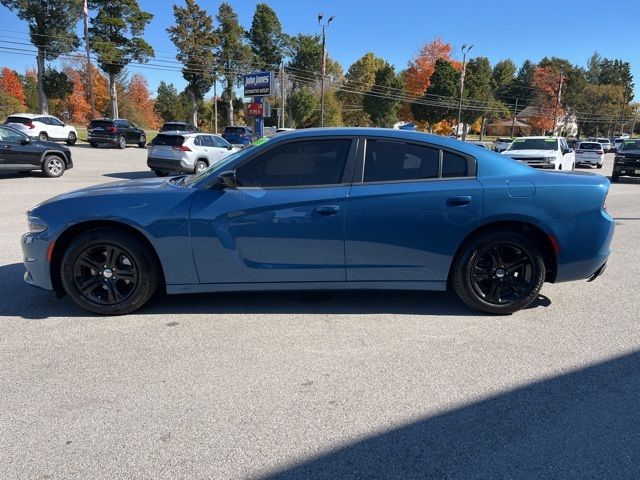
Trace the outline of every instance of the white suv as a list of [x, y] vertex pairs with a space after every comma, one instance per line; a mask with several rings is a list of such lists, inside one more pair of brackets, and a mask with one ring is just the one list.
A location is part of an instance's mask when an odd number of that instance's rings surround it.
[[69, 145], [74, 145], [77, 140], [77, 131], [73, 126], [67, 125], [56, 117], [48, 115], [22, 113], [11, 115], [6, 119], [5, 124], [21, 132], [34, 139], [42, 141], [64, 141]]
[[550, 137], [539, 136], [535, 137], [521, 137], [514, 139], [511, 144], [502, 154], [512, 158], [533, 167], [537, 168], [561, 170], [573, 170], [575, 163], [575, 153], [568, 145], [565, 139], [561, 137]]
[[166, 176], [170, 173], [197, 173], [216, 163], [227, 156], [239, 150], [224, 139], [217, 135], [202, 133], [186, 133], [185, 132], [163, 132], [157, 135], [149, 145], [147, 166], [159, 176]]

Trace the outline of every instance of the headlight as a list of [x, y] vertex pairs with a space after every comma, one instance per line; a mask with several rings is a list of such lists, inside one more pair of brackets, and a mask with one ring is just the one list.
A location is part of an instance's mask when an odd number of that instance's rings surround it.
[[44, 220], [39, 217], [32, 215], [28, 215], [28, 225], [29, 233], [39, 233], [43, 232], [47, 230], [48, 226]]

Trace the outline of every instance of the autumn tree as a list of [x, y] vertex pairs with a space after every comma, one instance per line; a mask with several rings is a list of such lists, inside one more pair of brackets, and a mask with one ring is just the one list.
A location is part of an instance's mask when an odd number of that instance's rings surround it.
[[126, 116], [129, 119], [135, 124], [152, 129], [158, 129], [161, 125], [162, 121], [154, 110], [154, 103], [150, 98], [146, 79], [141, 74], [134, 74], [123, 88], [126, 99], [126, 103], [127, 107]]
[[43, 79], [45, 72], [45, 60], [53, 60], [76, 49], [80, 45], [80, 41], [75, 32], [75, 27], [82, 13], [82, 0], [49, 0], [45, 1], [23, 0], [0, 0], [1, 4], [10, 9], [17, 12], [18, 17], [28, 23], [30, 40], [37, 50], [37, 72], [39, 99], [39, 107], [40, 113], [48, 113], [48, 103], [44, 87]]
[[15, 100], [16, 101], [11, 103], [19, 105], [21, 109], [26, 109], [26, 98], [24, 88], [24, 86], [17, 73], [7, 67], [4, 67], [1, 72], [0, 79], [0, 89], [6, 96]]
[[419, 101], [411, 104], [411, 108], [414, 118], [419, 121], [428, 122], [431, 128], [437, 123], [453, 115], [457, 105], [457, 97], [459, 89], [460, 73], [451, 62], [442, 59], [438, 59], [435, 64], [435, 68], [430, 80], [430, 84], [424, 96], [418, 99]]
[[408, 95], [416, 98], [423, 95], [430, 85], [430, 80], [435, 70], [436, 61], [440, 59], [449, 61], [451, 60], [452, 48], [450, 44], [444, 42], [439, 38], [436, 39], [424, 45], [419, 52], [409, 63], [405, 76], [405, 90]]
[[216, 80], [215, 68], [216, 62], [214, 50], [218, 45], [218, 37], [214, 29], [212, 17], [193, 0], [187, 0], [184, 8], [174, 4], [173, 9], [176, 24], [166, 29], [178, 52], [176, 58], [183, 63], [182, 74], [188, 84], [186, 89], [190, 98], [190, 116], [194, 125], [198, 125], [198, 106], [202, 101], [205, 95], [211, 88]]
[[228, 106], [227, 115], [227, 121], [229, 125], [234, 125], [234, 89], [240, 82], [241, 77], [239, 73], [245, 70], [251, 58], [251, 50], [245, 41], [245, 33], [243, 28], [239, 23], [237, 14], [229, 3], [223, 2], [220, 6], [216, 17], [219, 25], [216, 31], [218, 38], [218, 44], [216, 50], [216, 57], [219, 64], [223, 69], [222, 79], [224, 86], [223, 94]]
[[362, 101], [363, 110], [369, 115], [374, 126], [383, 127], [391, 127], [397, 120], [397, 112], [401, 101], [397, 98], [402, 89], [402, 83], [396, 74], [394, 68], [385, 61], [384, 64], [376, 71], [373, 85], [364, 97]]
[[[385, 64], [384, 60], [369, 52], [354, 62], [349, 68], [344, 78], [342, 85], [342, 91], [338, 92], [338, 98], [342, 104], [343, 111], [342, 115], [345, 125], [356, 126], [366, 126], [371, 124], [371, 117], [363, 110], [363, 95], [359, 92], [371, 90], [375, 82], [376, 72]], [[394, 92], [397, 97], [402, 92]]]
[[153, 49], [142, 37], [146, 27], [153, 17], [151, 13], [141, 10], [137, 0], [90, 0], [89, 4], [92, 9], [97, 10], [96, 16], [91, 19], [90, 36], [91, 48], [97, 56], [98, 65], [108, 75], [111, 104], [111, 113], [114, 118], [119, 117], [116, 81], [129, 63], [134, 62], [143, 63], [155, 55]]
[[86, 87], [81, 74], [79, 71], [69, 65], [65, 65], [64, 71], [69, 78], [73, 85], [73, 89], [70, 95], [65, 100], [65, 105], [70, 117], [70, 121], [73, 123], [84, 123], [90, 120], [91, 107], [87, 97]]
[[556, 111], [556, 105], [559, 100], [560, 74], [551, 66], [539, 67], [534, 70], [533, 87], [535, 96], [534, 101], [536, 112], [529, 120], [531, 126], [541, 131], [545, 131], [552, 130], [555, 123], [554, 116], [556, 112], [559, 116], [563, 114], [563, 110], [559, 105]]

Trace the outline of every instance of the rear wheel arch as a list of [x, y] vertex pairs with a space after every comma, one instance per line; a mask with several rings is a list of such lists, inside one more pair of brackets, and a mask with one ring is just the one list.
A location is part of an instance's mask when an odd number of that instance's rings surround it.
[[143, 243], [150, 254], [157, 267], [160, 277], [160, 283], [159, 287], [164, 291], [166, 285], [163, 267], [159, 257], [155, 248], [148, 238], [139, 230], [132, 226], [121, 222], [113, 221], [89, 221], [76, 224], [69, 227], [55, 240], [54, 248], [52, 254], [50, 269], [51, 281], [54, 289], [58, 295], [65, 295], [60, 276], [61, 265], [63, 257], [66, 250], [76, 236], [89, 231], [99, 229], [103, 229], [112, 230], [131, 235], [135, 237]]
[[[540, 251], [543, 257], [546, 270], [545, 282], [554, 283], [557, 271], [557, 254], [551, 239], [547, 233], [539, 227], [529, 222], [517, 220], [502, 220], [485, 224], [472, 231], [461, 243], [455, 253], [453, 259], [457, 258], [469, 243], [479, 236], [488, 232], [499, 230], [514, 231], [523, 234], [533, 242]], [[449, 271], [449, 279], [450, 281], [454, 262], [452, 262]]]

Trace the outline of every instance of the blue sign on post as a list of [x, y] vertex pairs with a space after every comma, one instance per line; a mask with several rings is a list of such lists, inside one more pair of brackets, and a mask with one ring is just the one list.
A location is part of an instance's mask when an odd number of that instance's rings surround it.
[[273, 82], [273, 77], [272, 72], [254, 72], [256, 73], [246, 74], [243, 76], [244, 92], [244, 97], [270, 96], [272, 94]]

